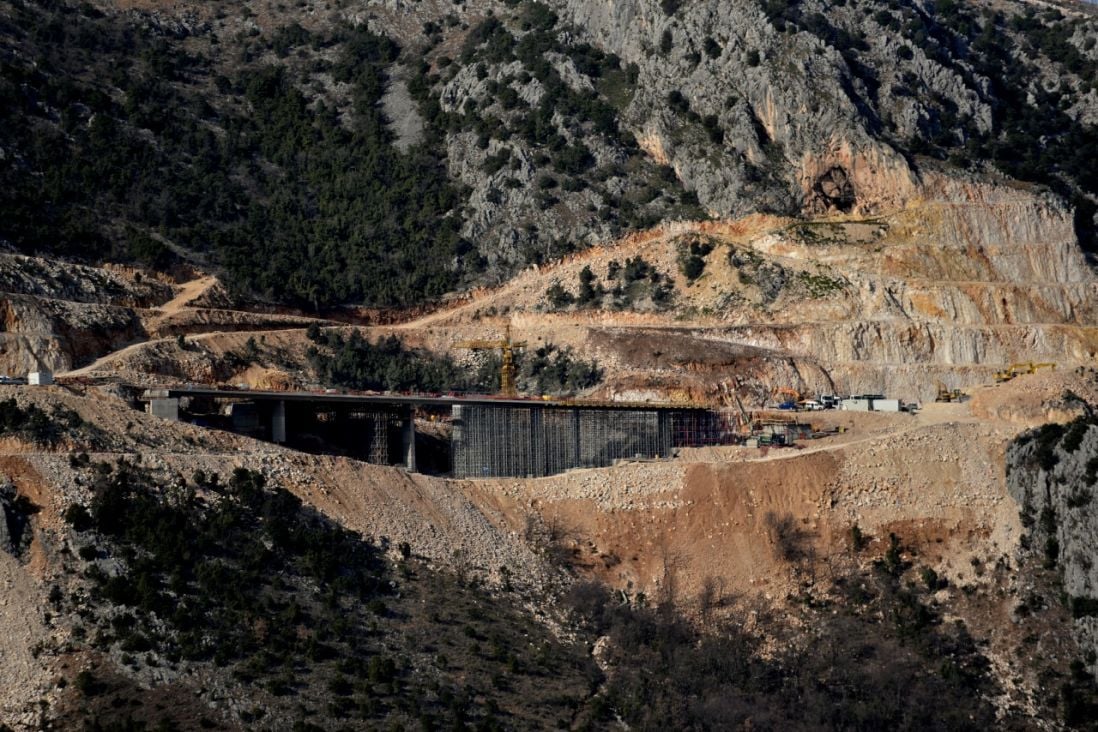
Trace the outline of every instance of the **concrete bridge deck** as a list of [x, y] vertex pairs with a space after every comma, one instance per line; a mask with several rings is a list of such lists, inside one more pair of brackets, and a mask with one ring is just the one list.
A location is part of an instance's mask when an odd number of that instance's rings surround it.
[[147, 389], [142, 399], [194, 397], [202, 397], [226, 400], [297, 401], [338, 404], [436, 406], [461, 405], [503, 407], [524, 407], [629, 410], [678, 410], [705, 409], [699, 406], [661, 402], [633, 402], [615, 401], [523, 399], [497, 397], [489, 395], [380, 394], [302, 391], [277, 391], [250, 389], [234, 389], [184, 385]]

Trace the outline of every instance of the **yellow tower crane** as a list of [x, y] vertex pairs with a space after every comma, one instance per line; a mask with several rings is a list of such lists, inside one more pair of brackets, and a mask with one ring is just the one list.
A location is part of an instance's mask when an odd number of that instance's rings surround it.
[[505, 329], [505, 337], [501, 340], [491, 340], [477, 339], [461, 341], [453, 344], [453, 348], [459, 348], [473, 350], [500, 350], [502, 359], [500, 374], [500, 394], [509, 397], [517, 396], [517, 388], [515, 382], [514, 349], [526, 348], [526, 342], [512, 342], [510, 324]]

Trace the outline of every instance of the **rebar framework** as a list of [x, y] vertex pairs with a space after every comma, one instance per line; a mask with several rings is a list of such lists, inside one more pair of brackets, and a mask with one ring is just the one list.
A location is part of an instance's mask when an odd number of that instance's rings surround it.
[[701, 447], [733, 444], [739, 437], [739, 420], [735, 412], [728, 410], [717, 410], [692, 409], [672, 411], [671, 415], [672, 431], [672, 443], [674, 447]]
[[668, 412], [660, 410], [625, 410], [539, 406], [522, 407], [454, 406], [452, 435], [453, 473], [455, 477], [536, 477], [558, 473], [571, 468], [608, 466], [618, 459], [668, 457], [672, 446], [671, 426]]

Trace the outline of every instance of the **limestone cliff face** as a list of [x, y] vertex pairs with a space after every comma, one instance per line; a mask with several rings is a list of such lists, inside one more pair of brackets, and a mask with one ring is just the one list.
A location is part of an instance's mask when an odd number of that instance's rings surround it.
[[120, 268], [97, 268], [27, 256], [0, 255], [0, 373], [20, 376], [37, 369], [63, 371], [91, 360], [146, 335], [137, 309], [160, 304], [171, 298], [173, 290], [167, 283]]
[[[552, 30], [552, 50], [541, 54], [573, 93], [603, 98], [614, 108], [617, 126], [634, 140], [647, 162], [671, 168], [676, 182], [715, 218], [740, 217], [757, 211], [808, 216], [842, 213], [875, 217], [931, 202], [944, 203], [950, 236], [907, 251], [898, 247], [882, 265], [882, 274], [952, 280], [1083, 282], [1071, 212], [1057, 198], [1029, 190], [987, 184], [996, 174], [990, 166], [953, 167], [943, 152], [976, 137], [1002, 135], [1001, 107], [986, 65], [948, 47], [966, 45], [936, 9], [895, 7], [872, 0], [851, 0], [843, 5], [807, 0], [762, 4], [714, 0], [668, 3], [657, 0], [551, 0], [545, 3], [559, 18]], [[553, 149], [579, 141], [591, 149], [597, 173], [584, 182], [542, 190], [547, 158], [545, 143], [520, 138], [497, 99], [503, 89], [533, 112], [551, 93], [526, 60], [467, 57], [468, 30], [454, 32], [427, 54], [439, 77], [433, 88], [443, 112], [478, 116], [486, 125], [447, 134], [447, 160], [451, 173], [471, 190], [465, 233], [489, 260], [505, 268], [603, 241], [644, 221], [682, 219], [682, 214], [653, 193], [671, 184], [640, 165], [628, 144], [601, 137], [564, 105], [552, 117]], [[467, 5], [455, 16], [471, 30], [493, 12], [520, 46], [530, 32], [525, 6]], [[408, 45], [423, 42], [399, 17], [410, 8], [386, 1], [376, 29], [400, 28]], [[1069, 114], [1083, 121], [1098, 114], [1098, 96], [1079, 92]], [[630, 81], [584, 62], [590, 50], [613, 56]], [[1062, 69], [1065, 82], [1086, 90], [1090, 82]], [[640, 216], [613, 218], [622, 204], [639, 208]], [[1026, 73], [1055, 76], [1053, 63], [1036, 65]], [[1074, 52], [1093, 57], [1080, 29]], [[1026, 6], [1008, 4], [1006, 15], [1026, 13]], [[937, 34], [931, 41], [912, 28], [925, 26]], [[936, 158], [915, 155], [937, 145]], [[1002, 242], [1030, 244], [1003, 250]]]
[[845, 284], [818, 304], [776, 307], [768, 319], [775, 325], [745, 324], [727, 334], [732, 339], [820, 360], [836, 380], [853, 390], [899, 388], [906, 394], [926, 398], [932, 395], [937, 374], [958, 385], [989, 381], [995, 370], [1015, 361], [1053, 361], [1062, 366], [1092, 362], [1098, 351], [1098, 280], [1077, 247], [1070, 211], [1051, 197], [1004, 187], [964, 184], [933, 177], [923, 190], [936, 199], [912, 203], [904, 210], [863, 221], [829, 221], [792, 227], [758, 238], [752, 246], [769, 257], [822, 265]]
[[125, 307], [152, 307], [168, 300], [174, 295], [171, 285], [152, 276], [142, 276], [141, 271], [119, 266], [95, 267], [37, 257], [0, 254], [0, 292], [75, 302], [115, 305]]
[[[1092, 363], [1098, 351], [1098, 280], [1075, 243], [1071, 211], [1053, 197], [1004, 185], [976, 184], [927, 174], [922, 191], [934, 198], [914, 200], [902, 209], [871, 216], [843, 215], [809, 219], [753, 217], [739, 221], [673, 225], [517, 278], [512, 292], [495, 307], [536, 312], [550, 309], [545, 293], [553, 282], [575, 292], [582, 268], [589, 267], [607, 291], [621, 284], [605, 278], [612, 264], [638, 255], [675, 280], [675, 295], [666, 315], [690, 326], [676, 331], [675, 340], [651, 329], [656, 314], [575, 311], [598, 335], [585, 343], [600, 360], [626, 370], [633, 364], [657, 374], [670, 374], [677, 368], [714, 377], [718, 372], [812, 392], [884, 392], [904, 399], [933, 400], [939, 380], [955, 388], [991, 382], [996, 372], [1015, 362], [1054, 362], [1061, 369]], [[688, 282], [680, 270], [682, 252], [697, 240], [711, 245], [701, 276]], [[622, 334], [609, 328], [643, 324]], [[663, 353], [656, 361], [644, 354]]]
[[133, 309], [114, 306], [51, 300], [15, 295], [0, 295], [0, 316], [3, 320], [4, 332], [0, 334], [0, 373], [20, 376], [34, 370], [64, 371], [91, 361], [104, 353], [114, 350], [145, 336], [141, 320]]
[[[686, 4], [670, 17], [656, 0], [615, 0], [596, 2], [560, 1], [561, 13], [594, 42], [640, 68], [638, 90], [623, 117], [653, 147], [659, 149], [705, 206], [719, 216], [742, 215], [761, 206], [821, 213], [835, 208], [866, 213], [902, 205], [918, 191], [919, 178], [901, 154], [867, 129], [872, 122], [849, 89], [849, 74], [838, 52], [811, 35], [778, 33], [757, 5], [710, 0]], [[668, 107], [667, 98], [672, 91], [681, 93], [700, 116], [714, 115], [725, 133], [722, 144], [715, 144]], [[786, 200], [753, 201], [746, 183], [754, 168], [776, 165], [781, 170]], [[666, 33], [670, 33], [670, 48], [664, 53], [658, 50]]]
[[1047, 566], [1061, 570], [1063, 591], [1075, 618], [1075, 630], [1085, 661], [1093, 673], [1098, 667], [1095, 655], [1098, 651], [1098, 566], [1094, 561], [1094, 548], [1098, 543], [1098, 505], [1095, 501], [1095, 472], [1098, 465], [1098, 428], [1089, 415], [1065, 426], [1050, 425], [1022, 437], [1012, 445], [1007, 454], [1009, 490], [1021, 507], [1023, 519], [1028, 525], [1030, 550], [1042, 556]]

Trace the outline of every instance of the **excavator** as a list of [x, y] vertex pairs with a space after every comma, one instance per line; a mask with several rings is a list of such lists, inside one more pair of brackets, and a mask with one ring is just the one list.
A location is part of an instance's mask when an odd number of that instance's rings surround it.
[[507, 397], [517, 397], [517, 389], [515, 378], [514, 350], [527, 347], [526, 341], [516, 342], [512, 341], [510, 325], [508, 324], [505, 330], [505, 337], [501, 340], [491, 340], [477, 339], [455, 342], [452, 347], [473, 350], [500, 350], [502, 358], [500, 373], [500, 395]]
[[941, 403], [952, 403], [962, 401], [969, 396], [959, 389], [949, 389], [940, 380], [937, 384], [938, 389], [935, 401]]
[[1015, 363], [1006, 368], [995, 373], [995, 379], [996, 383], [1002, 383], [1011, 380], [1019, 375], [1032, 374], [1043, 368], [1048, 368], [1052, 370], [1056, 369], [1056, 363], [1052, 362], [1043, 362], [1039, 363], [1027, 362], [1022, 363]]
[[[792, 409], [796, 408], [796, 404], [805, 396], [794, 389], [782, 387], [777, 387], [772, 390], [770, 399], [776, 401], [779, 409]], [[782, 395], [790, 397], [790, 399], [783, 401], [777, 401], [777, 397]]]

